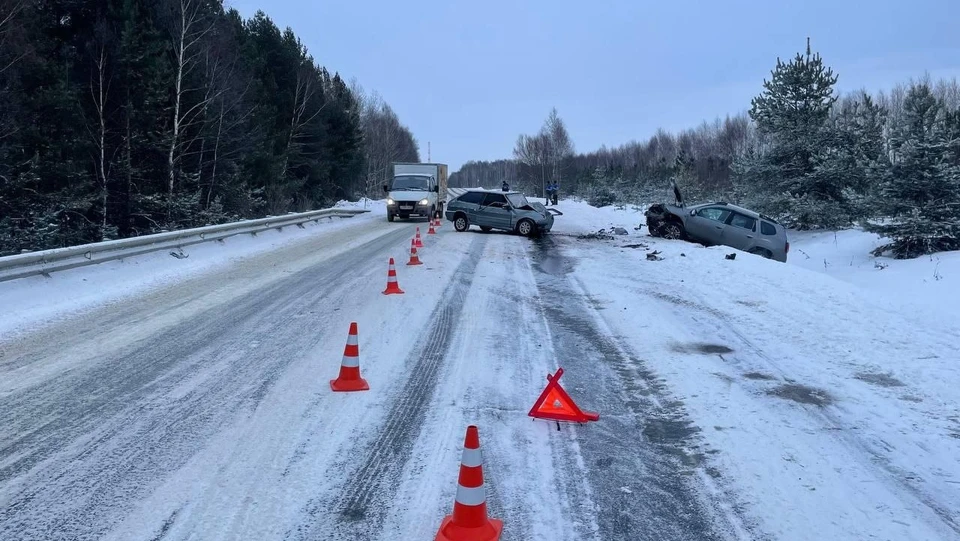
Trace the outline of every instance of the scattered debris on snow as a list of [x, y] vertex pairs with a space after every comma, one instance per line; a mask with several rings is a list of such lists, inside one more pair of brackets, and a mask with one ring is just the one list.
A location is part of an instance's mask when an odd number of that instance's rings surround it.
[[598, 231], [593, 233], [581, 234], [577, 236], [578, 239], [583, 240], [613, 240], [614, 236], [606, 232], [606, 229], [601, 229]]

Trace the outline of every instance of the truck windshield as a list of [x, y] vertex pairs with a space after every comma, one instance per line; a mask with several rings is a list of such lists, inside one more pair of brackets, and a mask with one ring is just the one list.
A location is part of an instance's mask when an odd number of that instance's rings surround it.
[[424, 176], [405, 175], [394, 177], [392, 189], [395, 190], [415, 190], [428, 191], [430, 187], [431, 176]]

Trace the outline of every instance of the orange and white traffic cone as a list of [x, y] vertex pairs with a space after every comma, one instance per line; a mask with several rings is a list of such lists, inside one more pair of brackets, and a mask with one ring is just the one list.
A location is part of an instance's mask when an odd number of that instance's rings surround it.
[[418, 226], [416, 229], [415, 242], [415, 244], [417, 248], [423, 248], [424, 246], [421, 239], [420, 230]]
[[397, 272], [396, 274], [394, 259], [390, 257], [389, 261], [388, 276], [387, 286], [383, 294], [387, 295], [394, 294], [405, 294], [399, 287], [397, 279]]
[[435, 235], [436, 233], [434, 223], [435, 222], [431, 221], [427, 232], [428, 235]]
[[411, 244], [411, 248], [410, 259], [407, 264], [408, 266], [413, 265], [423, 265], [418, 256], [417, 248], [414, 241], [412, 239]]
[[340, 371], [337, 379], [330, 381], [331, 389], [336, 392], [364, 391], [369, 390], [369, 384], [360, 376], [359, 359], [358, 332], [358, 327], [356, 322], [352, 322], [350, 326], [349, 333], [342, 360]]
[[482, 458], [477, 427], [472, 425], [467, 428], [459, 475], [457, 491], [452, 515], [446, 516], [443, 520], [434, 541], [498, 541], [501, 535], [503, 526], [502, 520], [488, 518], [487, 514], [482, 467]]

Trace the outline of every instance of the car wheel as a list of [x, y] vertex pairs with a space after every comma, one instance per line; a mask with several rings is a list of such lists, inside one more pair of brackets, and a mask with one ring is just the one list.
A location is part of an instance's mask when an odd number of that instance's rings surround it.
[[523, 219], [516, 225], [516, 230], [520, 235], [525, 236], [531, 236], [535, 231], [535, 225], [533, 221], [528, 219]]
[[773, 254], [769, 250], [762, 248], [753, 248], [749, 253], [762, 256], [767, 259], [773, 259]]
[[388, 222], [394, 222], [395, 218], [395, 215], [391, 214], [388, 214], [387, 217]]
[[492, 229], [492, 227], [488, 226], [480, 226], [480, 229], [484, 232], [490, 232]]
[[660, 229], [660, 236], [663, 238], [673, 240], [679, 240], [684, 238], [684, 230], [682, 225], [677, 222], [671, 221], [663, 224]]
[[465, 215], [460, 214], [454, 217], [454, 226], [456, 231], [461, 232], [466, 232], [469, 228], [469, 221]]

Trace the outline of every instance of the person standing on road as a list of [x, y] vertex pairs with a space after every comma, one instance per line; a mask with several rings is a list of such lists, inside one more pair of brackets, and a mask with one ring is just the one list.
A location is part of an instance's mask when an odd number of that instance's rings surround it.
[[546, 186], [546, 205], [550, 205], [550, 202], [553, 197], [555, 186], [552, 182]]
[[502, 184], [502, 191], [504, 192], [508, 192], [509, 190], [509, 186], [507, 182], [507, 181], [504, 180]]
[[553, 182], [551, 185], [551, 190], [550, 192], [553, 204], [555, 207], [558, 203], [558, 193], [559, 187], [557, 183]]

